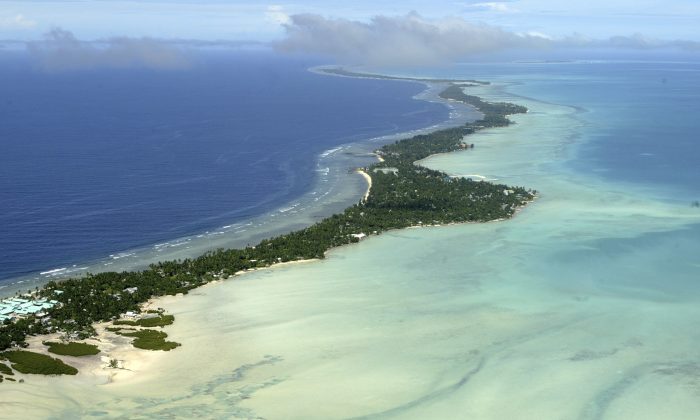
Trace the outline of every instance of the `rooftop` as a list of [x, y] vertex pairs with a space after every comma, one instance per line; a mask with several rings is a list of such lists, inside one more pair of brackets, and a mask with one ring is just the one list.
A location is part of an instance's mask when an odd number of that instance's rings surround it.
[[22, 316], [37, 313], [53, 307], [59, 303], [54, 300], [48, 301], [42, 298], [34, 300], [19, 298], [7, 298], [9, 299], [0, 300], [0, 322], [10, 318], [11, 315], [18, 315]]

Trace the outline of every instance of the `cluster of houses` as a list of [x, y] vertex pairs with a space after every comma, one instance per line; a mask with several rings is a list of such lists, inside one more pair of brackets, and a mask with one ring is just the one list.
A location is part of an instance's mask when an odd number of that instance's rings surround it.
[[6, 320], [12, 320], [25, 317], [29, 315], [34, 315], [40, 318], [46, 317], [47, 315], [46, 311], [60, 303], [55, 300], [49, 300], [42, 298], [33, 299], [22, 297], [14, 297], [11, 298], [0, 300], [0, 323], [2, 323]]
[[398, 168], [392, 167], [379, 167], [373, 169], [373, 173], [378, 173], [380, 172], [386, 175], [391, 174], [398, 176], [399, 170]]

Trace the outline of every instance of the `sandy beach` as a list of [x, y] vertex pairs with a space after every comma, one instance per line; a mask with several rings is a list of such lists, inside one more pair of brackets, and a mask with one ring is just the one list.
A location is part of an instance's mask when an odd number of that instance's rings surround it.
[[357, 170], [357, 174], [358, 173], [366, 180], [367, 184], [367, 189], [365, 193], [362, 198], [362, 201], [365, 202], [368, 198], [370, 194], [372, 185], [372, 177], [363, 170]]
[[[121, 382], [129, 382], [136, 378], [143, 379], [149, 377], [149, 368], [160, 358], [165, 356], [168, 352], [160, 351], [150, 351], [136, 348], [131, 344], [133, 338], [123, 337], [107, 329], [115, 327], [111, 322], [94, 324], [96, 335], [81, 342], [94, 345], [101, 351], [98, 355], [77, 357], [58, 355], [49, 352], [43, 342], [62, 342], [63, 334], [56, 333], [40, 336], [28, 337], [26, 350], [50, 356], [61, 360], [79, 370], [78, 377], [80, 381], [97, 385], [115, 384]], [[186, 296], [179, 294], [175, 296], [167, 296], [151, 299], [142, 306], [142, 311], [157, 310], [166, 307], [175, 307], [182, 304]], [[235, 278], [261, 271], [278, 269], [316, 262], [317, 258], [279, 263], [272, 266], [242, 271], [235, 273]], [[208, 283], [195, 290], [200, 293], [209, 289], [217, 287], [226, 280], [216, 280]], [[26, 375], [16, 371], [15, 378], [31, 382], [42, 377], [35, 375]], [[169, 326], [154, 329], [168, 333]], [[118, 363], [116, 368], [109, 366], [112, 359]], [[233, 276], [227, 281], [233, 281]], [[68, 382], [72, 379], [65, 377]], [[140, 329], [136, 327], [126, 327]]]

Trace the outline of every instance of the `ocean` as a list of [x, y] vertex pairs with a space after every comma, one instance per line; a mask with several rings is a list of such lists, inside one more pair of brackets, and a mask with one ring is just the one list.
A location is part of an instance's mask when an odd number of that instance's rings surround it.
[[35, 69], [26, 57], [4, 57], [0, 70], [0, 227], [0, 284], [28, 278], [41, 280], [68, 273], [80, 274], [80, 268], [112, 269], [113, 262], [127, 257], [138, 267], [141, 250], [193, 235], [222, 233], [274, 209], [288, 207], [315, 187], [320, 176], [327, 175], [328, 165], [319, 167], [319, 156], [342, 145], [379, 136], [431, 126], [447, 119], [449, 110], [440, 104], [412, 99], [425, 88], [421, 84], [325, 77], [306, 70], [317, 62], [310, 59], [294, 59], [261, 52], [227, 54], [214, 52], [199, 54], [192, 68], [184, 71], [126, 70], [88, 70], [50, 74]]
[[464, 77], [493, 81], [492, 85], [470, 88], [469, 92], [489, 100], [514, 102], [527, 106], [530, 112], [512, 117], [516, 124], [471, 135], [475, 149], [430, 157], [421, 164], [456, 175], [474, 175], [538, 190], [538, 199], [509, 221], [399, 230], [330, 251], [325, 260], [261, 270], [198, 289], [189, 295], [164, 298], [156, 303], [175, 315], [176, 322], [164, 330], [182, 346], [164, 355], [104, 347], [109, 356], [121, 359], [129, 371], [99, 371], [70, 378], [32, 380], [1, 396], [10, 413], [65, 417], [178, 416], [255, 418], [546, 419], [695, 419], [700, 411], [700, 335], [696, 332], [700, 313], [700, 210], [691, 204], [699, 195], [696, 166], [698, 121], [692, 111], [700, 106], [700, 64], [647, 62], [601, 62], [466, 64], [447, 69], [421, 71], [420, 75]]
[[466, 76], [508, 84], [508, 93], [581, 108], [576, 117], [585, 122], [587, 128], [579, 133], [582, 137], [576, 144], [575, 156], [568, 162], [571, 167], [587, 173], [595, 172], [612, 180], [619, 180], [642, 184], [664, 185], [668, 190], [667, 196], [681, 201], [700, 196], [700, 150], [698, 146], [697, 123], [690, 115], [697, 105], [700, 92], [700, 68], [697, 60], [690, 61], [619, 61], [597, 60], [538, 62], [492, 63], [486, 64], [470, 63], [447, 69], [415, 71], [394, 69], [402, 74], [420, 77], [462, 77]]
[[700, 89], [700, 71], [697, 63], [603, 62], [593, 63], [562, 64], [558, 70], [560, 79], [553, 83], [548, 79], [546, 68], [535, 69], [523, 84], [513, 88], [512, 92], [528, 96], [534, 94], [543, 99], [558, 103], [568, 103], [575, 101], [576, 105], [590, 111], [580, 116], [590, 129], [585, 131], [582, 145], [571, 165], [582, 171], [594, 171], [609, 179], [666, 187], [668, 191], [664, 193], [668, 198], [684, 202], [700, 197], [700, 148], [698, 143], [697, 122], [688, 116], [698, 104]]

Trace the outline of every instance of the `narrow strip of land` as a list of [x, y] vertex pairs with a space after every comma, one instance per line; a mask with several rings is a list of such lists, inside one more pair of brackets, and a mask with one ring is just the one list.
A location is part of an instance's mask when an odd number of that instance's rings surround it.
[[408, 77], [392, 76], [378, 74], [350, 71], [340, 67], [324, 67], [317, 70], [321, 72], [332, 75], [359, 78], [367, 78], [387, 80], [413, 81], [431, 83], [452, 83], [482, 85], [489, 85], [489, 82], [481, 81], [470, 79], [451, 79], [429, 78]]
[[[126, 313], [139, 314], [144, 303], [154, 297], [184, 293], [215, 280], [226, 279], [236, 274], [281, 263], [324, 258], [328, 249], [357, 242], [363, 238], [390, 230], [425, 225], [491, 221], [510, 218], [523, 206], [534, 199], [535, 193], [525, 188], [456, 177], [415, 164], [430, 155], [468, 149], [464, 138], [480, 130], [512, 124], [507, 115], [528, 112], [525, 107], [507, 103], [491, 103], [464, 92], [464, 86], [452, 83], [439, 95], [444, 99], [458, 101], [474, 106], [483, 114], [483, 118], [474, 122], [408, 138], [385, 145], [376, 151], [379, 162], [359, 170], [368, 182], [368, 191], [358, 203], [309, 227], [262, 241], [257, 245], [239, 249], [219, 249], [191, 259], [159, 262], [142, 271], [122, 272], [106, 272], [58, 282], [49, 282], [29, 298], [56, 300], [58, 304], [47, 310], [42, 317], [31, 315], [6, 322], [0, 328], [0, 350], [15, 349], [24, 346], [26, 337], [57, 332], [79, 338], [95, 335], [94, 323], [111, 322]], [[177, 343], [165, 341], [167, 335], [159, 331], [139, 329], [133, 331], [117, 326], [113, 331], [127, 337], [135, 337], [134, 346], [156, 350], [169, 350], [177, 347]], [[161, 314], [150, 314], [134, 323], [141, 327], [172, 320]], [[13, 350], [0, 353], [0, 358], [17, 359]], [[23, 360], [40, 360], [26, 356]], [[160, 318], [149, 321], [148, 316]]]

